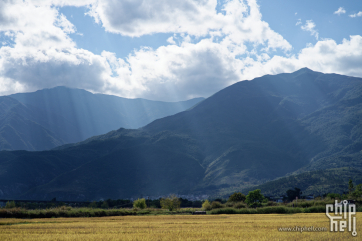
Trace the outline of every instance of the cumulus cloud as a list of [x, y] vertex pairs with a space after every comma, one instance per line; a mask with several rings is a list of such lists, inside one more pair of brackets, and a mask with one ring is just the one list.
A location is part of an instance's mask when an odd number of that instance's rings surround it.
[[359, 13], [348, 15], [352, 18], [359, 17], [362, 17], [362, 11], [357, 12]]
[[262, 16], [260, 12], [259, 7], [255, 0], [248, 0], [247, 4], [241, 1], [233, 0], [235, 1], [230, 1], [225, 4], [223, 9], [226, 13], [224, 16], [225, 23], [222, 28], [221, 32], [225, 37], [222, 44], [227, 44], [229, 49], [233, 49], [235, 51], [241, 51], [238, 53], [242, 55], [244, 47], [240, 48], [238, 47], [250, 41], [256, 45], [263, 45], [265, 46], [264, 50], [276, 49], [279, 48], [285, 50], [290, 50], [292, 47], [282, 36], [271, 29], [268, 23], [262, 20]]
[[172, 36], [168, 38], [167, 41], [168, 43], [172, 44], [176, 44], [176, 43], [173, 36]]
[[339, 7], [337, 11], [334, 12], [334, 14], [341, 15], [341, 14], [345, 14], [346, 12], [346, 11], [343, 7]]
[[120, 89], [127, 84], [129, 93], [123, 93], [127, 95], [140, 95], [146, 98], [154, 99], [156, 95], [158, 99], [168, 100], [171, 96], [176, 100], [201, 96], [208, 96], [224, 87], [236, 82], [240, 79], [240, 67], [234, 55], [223, 46], [213, 42], [209, 39], [205, 39], [195, 44], [184, 42], [179, 46], [175, 45], [162, 46], [156, 50], [148, 48], [144, 48], [127, 57], [127, 62], [120, 61], [113, 57], [111, 61], [116, 68], [118, 74], [113, 83], [108, 90]]
[[[343, 39], [342, 43], [338, 44], [333, 39], [328, 39], [316, 42], [316, 44], [303, 49], [296, 55], [288, 57], [275, 56], [269, 60], [262, 63], [255, 61], [248, 68], [244, 70], [243, 75], [245, 77], [252, 78], [268, 74], [276, 74], [286, 72], [292, 72], [303, 67], [307, 67], [315, 71], [318, 71], [326, 73], [335, 73], [360, 77], [362, 76], [362, 69], [360, 64], [362, 61], [362, 36], [357, 35], [351, 36], [349, 40]], [[258, 72], [258, 76], [254, 75]]]
[[[256, 0], [241, 1], [235, 0], [226, 2], [223, 7], [224, 15], [216, 12], [217, 1], [185, 1], [181, 3], [166, 1], [79, 1], [76, 6], [85, 5], [89, 7], [91, 15], [108, 31], [129, 36], [137, 36], [159, 32], [169, 32], [175, 34], [166, 41], [171, 44], [154, 49], [146, 47], [136, 50], [124, 59], [117, 58], [115, 54], [104, 51], [101, 55], [96, 55], [86, 50], [79, 49], [69, 36], [70, 33], [76, 33], [76, 27], [63, 15], [58, 12], [57, 6], [72, 5], [71, 1], [54, 0], [44, 3], [40, 0], [26, 1], [19, 0], [3, 3], [0, 21], [0, 30], [13, 38], [14, 45], [0, 47], [0, 71], [2, 90], [1, 94], [15, 92], [21, 90], [32, 90], [60, 85], [83, 88], [96, 92], [110, 93], [127, 97], [142, 97], [151, 99], [176, 100], [200, 96], [207, 96], [241, 79], [241, 69], [245, 64], [240, 59], [239, 55], [253, 56], [258, 59], [268, 59], [268, 52], [278, 49], [289, 51], [292, 47], [282, 36], [271, 29], [267, 23], [263, 21]], [[253, 50], [245, 46], [252, 43]], [[257, 51], [259, 45], [262, 49]]]
[[[224, 3], [221, 8], [221, 13], [216, 11], [217, 0], [187, 0], [180, 2], [161, 0], [127, 0], [123, 1], [103, 0], [83, 0], [79, 1], [61, 0], [44, 1], [40, 0], [13, 0], [0, 2], [0, 33], [11, 40], [0, 48], [0, 94], [9, 94], [17, 92], [30, 91], [62, 85], [126, 97], [141, 97], [151, 99], [172, 101], [201, 96], [206, 97], [227, 86], [238, 81], [255, 78], [262, 75], [293, 71], [306, 66], [318, 71], [334, 72], [356, 76], [362, 76], [362, 67], [355, 63], [361, 63], [361, 55], [362, 43], [361, 36], [353, 36], [339, 44], [332, 40], [323, 40], [302, 50], [298, 55], [290, 55], [292, 46], [279, 34], [272, 30], [268, 24], [263, 20], [256, 0], [231, 0]], [[154, 49], [146, 46], [133, 51], [125, 58], [118, 58], [115, 53], [104, 51], [99, 55], [77, 47], [75, 42], [70, 38], [70, 34], [77, 34], [77, 29], [65, 16], [59, 13], [58, 6], [88, 6], [90, 15], [107, 31], [117, 34], [133, 37], [159, 33], [171, 33], [166, 45]], [[311, 19], [304, 24], [299, 20], [302, 29], [309, 32], [318, 39], [317, 27]], [[277, 56], [275, 50], [288, 56]]]
[[97, 0], [75, 0], [77, 1], [71, 0], [45, 0], [47, 1], [41, 0], [24, 0], [38, 6], [42, 5], [43, 6], [54, 6], [58, 7], [71, 6], [79, 7], [84, 6], [89, 6], [97, 2]]
[[310, 32], [312, 36], [314, 36], [318, 41], [319, 35], [318, 31], [315, 28], [316, 26], [314, 22], [312, 21], [314, 20], [307, 20], [305, 25], [302, 25], [301, 28], [302, 30]]
[[2, 86], [0, 94], [7, 94], [19, 91], [25, 90], [29, 91], [47, 87], [52, 87], [60, 85], [73, 86], [75, 82], [82, 83], [80, 87], [96, 90], [104, 85], [104, 75], [109, 69], [106, 60], [88, 51], [76, 48], [76, 44], [71, 39], [68, 34], [76, 31], [75, 26], [67, 20], [65, 16], [59, 13], [57, 9], [48, 4], [39, 4], [35, 1], [14, 1], [1, 2], [0, 10], [0, 31], [4, 33], [12, 39], [13, 44], [0, 47], [0, 86]]
[[[218, 27], [208, 31], [209, 37], [195, 41], [189, 36], [194, 36], [192, 30], [179, 34], [175, 34], [167, 40], [171, 45], [165, 46], [155, 49], [145, 47], [129, 55], [127, 59], [121, 63], [113, 56], [111, 61], [113, 66], [119, 66], [116, 70], [117, 75], [113, 78], [112, 83], [106, 91], [114, 94], [115, 90], [122, 91], [124, 96], [140, 96], [151, 99], [177, 100], [201, 96], [208, 96], [225, 87], [242, 79], [241, 69], [248, 64], [237, 57], [243, 54], [264, 60], [269, 58], [268, 53], [276, 49], [290, 50], [291, 46], [282, 36], [270, 29], [269, 25], [263, 21], [256, 1], [251, 0], [247, 2], [237, 1], [229, 1], [222, 7], [225, 14], [221, 15], [215, 13], [214, 17], [219, 20]], [[251, 42], [256, 47], [251, 50], [246, 47]], [[257, 46], [261, 46], [261, 54], [256, 51]], [[205, 26], [212, 26], [208, 22]], [[121, 31], [123, 27], [117, 29]]]
[[114, 1], [106, 0], [93, 4], [88, 14], [104, 27], [106, 31], [132, 37], [138, 37], [144, 35], [158, 33], [174, 33], [190, 35], [199, 37], [202, 36], [217, 35], [223, 37], [228, 37], [228, 40], [237, 45], [243, 44], [246, 41], [257, 42], [257, 44], [262, 44], [267, 43], [267, 49], [273, 49], [278, 48], [287, 49], [291, 49], [290, 45], [282, 36], [270, 29], [269, 25], [265, 22], [261, 20], [261, 16], [258, 5], [255, 0], [234, 0], [226, 1], [222, 8], [224, 14], [216, 13], [217, 0], [190, 0], [180, 1], [158, 0], [138, 0]]
[[99, 23], [108, 31], [113, 33], [117, 33], [128, 36], [137, 37], [148, 34], [172, 32], [177, 33], [186, 33], [194, 35], [207, 35], [209, 29], [221, 28], [221, 23], [218, 22], [218, 16], [215, 9], [218, 0], [202, 1], [185, 0], [181, 1], [157, 0], [133, 0], [115, 1], [107, 0], [105, 1], [99, 1], [92, 5], [88, 14], [93, 17]]

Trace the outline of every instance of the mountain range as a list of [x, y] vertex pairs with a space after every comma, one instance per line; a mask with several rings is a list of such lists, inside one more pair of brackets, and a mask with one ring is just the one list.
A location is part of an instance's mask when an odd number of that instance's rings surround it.
[[[324, 74], [305, 68], [292, 73], [265, 76], [248, 81], [241, 81], [222, 90], [185, 111], [158, 119], [139, 129], [119, 129], [103, 135], [95, 136], [78, 143], [61, 146], [49, 151], [34, 152], [20, 151], [0, 151], [0, 197], [38, 199], [50, 199], [54, 197], [60, 200], [97, 200], [103, 198], [120, 198], [139, 197], [143, 195], [195, 194], [223, 195], [237, 190], [242, 191], [258, 186], [265, 192], [270, 188], [276, 188], [285, 180], [289, 180], [289, 186], [294, 187], [298, 180], [305, 180], [308, 175], [312, 176], [319, 171], [326, 177], [343, 173], [344, 177], [358, 173], [362, 168], [362, 79], [335, 74]], [[321, 193], [336, 189], [337, 181], [330, 182], [327, 177], [322, 186], [317, 179], [309, 185], [318, 184]], [[303, 189], [309, 189], [308, 182], [304, 182]]]
[[32, 93], [21, 93], [0, 97], [0, 150], [22, 150], [35, 151], [48, 150], [57, 146], [69, 143], [74, 143], [82, 141], [93, 136], [104, 134], [115, 129], [124, 128], [135, 129], [143, 126], [157, 119], [183, 111], [203, 100], [203, 98], [197, 98], [186, 101], [176, 102], [168, 102], [154, 101], [142, 99], [128, 99], [115, 96], [100, 94], [93, 94], [87, 91], [79, 89], [72, 89], [64, 87], [56, 87], [56, 88], [40, 90]]

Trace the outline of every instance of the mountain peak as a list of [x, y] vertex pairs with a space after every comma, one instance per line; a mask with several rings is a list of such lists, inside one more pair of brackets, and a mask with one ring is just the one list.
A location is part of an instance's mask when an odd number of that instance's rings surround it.
[[292, 73], [303, 73], [314, 72], [316, 72], [306, 67], [305, 67], [303, 68], [302, 68]]
[[56, 87], [47, 88], [38, 90], [35, 92], [40, 92], [57, 91], [78, 91], [92, 93], [88, 91], [83, 89], [67, 87], [68, 86], [54, 86]]

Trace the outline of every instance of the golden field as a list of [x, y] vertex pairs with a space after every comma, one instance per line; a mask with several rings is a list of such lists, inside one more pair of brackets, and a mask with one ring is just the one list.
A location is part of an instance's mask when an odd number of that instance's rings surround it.
[[[350, 232], [341, 233], [337, 232], [329, 232], [329, 221], [325, 214], [320, 213], [312, 214], [269, 214], [210, 215], [171, 215], [149, 216], [129, 216], [90, 218], [60, 218], [38, 219], [0, 219], [0, 240], [76, 240], [360, 240], [362, 233], [353, 238]], [[294, 227], [296, 226], [304, 227], [302, 226], [326, 227], [328, 231], [322, 232], [279, 232], [278, 227]], [[362, 230], [362, 214], [357, 212], [357, 232]]]

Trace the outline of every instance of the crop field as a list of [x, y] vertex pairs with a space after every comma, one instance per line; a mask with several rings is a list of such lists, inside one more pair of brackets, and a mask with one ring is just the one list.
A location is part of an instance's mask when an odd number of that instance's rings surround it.
[[[325, 215], [320, 213], [314, 214], [289, 214], [211, 215], [170, 215], [148, 216], [131, 216], [80, 218], [58, 218], [36, 219], [0, 219], [0, 240], [97, 240], [359, 240], [360, 232], [357, 237], [353, 237], [350, 232], [345, 231], [344, 233], [329, 231], [329, 220]], [[296, 227], [303, 227], [326, 228], [328, 231], [314, 232], [284, 232], [278, 231], [279, 228]], [[362, 214], [357, 212], [357, 232], [362, 229]]]

